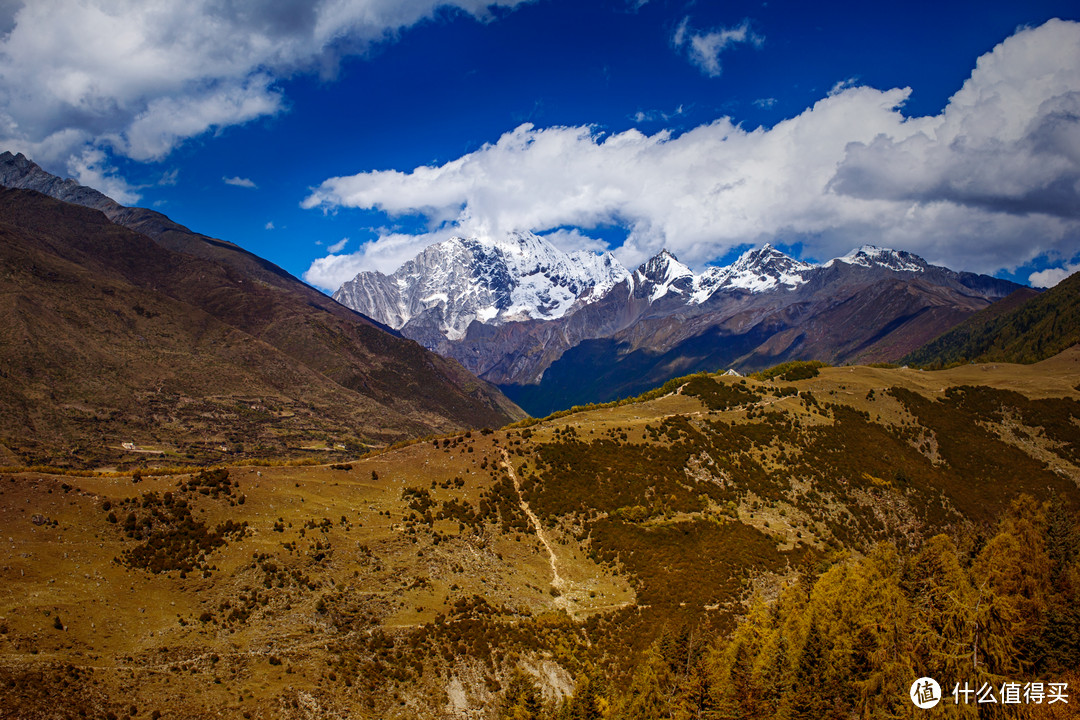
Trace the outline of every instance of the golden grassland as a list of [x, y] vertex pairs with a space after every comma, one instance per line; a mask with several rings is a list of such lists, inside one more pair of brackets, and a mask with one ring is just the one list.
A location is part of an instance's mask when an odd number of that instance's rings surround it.
[[1080, 508], [1080, 351], [1074, 349], [1037, 365], [980, 365], [933, 372], [896, 368], [826, 367], [801, 380], [697, 376], [642, 402], [587, 409], [531, 424], [424, 439], [332, 465], [227, 467], [223, 471], [74, 474], [19, 468], [0, 469], [0, 717], [462, 717], [495, 717], [523, 671], [550, 708], [598, 668], [618, 687], [661, 633], [687, 626], [703, 636], [722, 637], [732, 629], [753, 589], [775, 598], [784, 578], [813, 577], [884, 540], [911, 549], [939, 531], [963, 539], [987, 530], [1021, 492], [1045, 499], [1052, 492]]

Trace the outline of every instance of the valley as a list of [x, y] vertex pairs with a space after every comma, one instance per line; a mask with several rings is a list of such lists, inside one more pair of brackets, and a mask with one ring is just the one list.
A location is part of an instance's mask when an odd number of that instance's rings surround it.
[[788, 366], [767, 379], [695, 375], [629, 401], [506, 426], [437, 436], [324, 466], [228, 466], [173, 475], [5, 473], [0, 475], [0, 689], [5, 717], [95, 717], [410, 718], [495, 717], [516, 697], [534, 696], [549, 711], [577, 712], [590, 696], [630, 717], [634, 694], [616, 689], [642, 683], [642, 668], [679, 637], [699, 644], [683, 661], [706, 667], [706, 648], [736, 627], [755, 596], [774, 599], [873, 555], [881, 542], [911, 553], [942, 532], [959, 547], [978, 547], [1021, 496], [1064, 503], [1073, 517], [1080, 506], [1080, 351], [1075, 348], [1035, 365], [988, 364], [931, 372], [897, 368]]
[[1057, 0], [880, 5], [552, 0], [154, 0], [3, 0], [0, 12], [0, 720], [1080, 720], [1080, 4]]

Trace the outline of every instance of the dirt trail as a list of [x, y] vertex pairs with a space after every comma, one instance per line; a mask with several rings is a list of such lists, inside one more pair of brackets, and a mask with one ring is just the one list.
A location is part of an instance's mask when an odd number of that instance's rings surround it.
[[[566, 583], [560, 574], [558, 568], [558, 559], [550, 542], [538, 519], [522, 496], [519, 480], [513, 467], [507, 449], [502, 449], [503, 463], [513, 483], [518, 496], [520, 505], [535, 529], [538, 538], [547, 551], [553, 575], [552, 586], [564, 593]], [[561, 596], [556, 601], [562, 600]]]

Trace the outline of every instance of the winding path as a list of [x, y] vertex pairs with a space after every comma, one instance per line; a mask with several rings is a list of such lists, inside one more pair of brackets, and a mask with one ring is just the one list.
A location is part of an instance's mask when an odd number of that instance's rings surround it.
[[[560, 574], [558, 568], [558, 559], [550, 542], [538, 519], [522, 496], [519, 480], [513, 467], [507, 449], [502, 449], [503, 463], [512, 481], [518, 496], [520, 505], [535, 529], [536, 535], [548, 552], [549, 560], [553, 575], [552, 586], [562, 593], [565, 588], [566, 582]], [[561, 594], [556, 601], [558, 605], [561, 599], [565, 603]]]

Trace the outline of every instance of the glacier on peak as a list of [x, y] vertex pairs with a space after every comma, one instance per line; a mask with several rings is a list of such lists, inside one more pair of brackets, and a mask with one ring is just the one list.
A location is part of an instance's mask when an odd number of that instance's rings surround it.
[[428, 247], [389, 276], [376, 272], [362, 272], [335, 292], [334, 299], [398, 330], [411, 323], [435, 324], [440, 334], [451, 340], [463, 338], [473, 320], [493, 324], [524, 319], [552, 319], [561, 317], [577, 302], [591, 302], [630, 275], [609, 252], [599, 256], [585, 251], [563, 252], [543, 238], [530, 232], [514, 232], [498, 238], [470, 238], [454, 237]]
[[652, 303], [660, 301], [701, 305], [719, 293], [758, 293], [793, 290], [808, 282], [814, 273], [838, 264], [903, 272], [924, 272], [929, 266], [920, 256], [867, 244], [822, 264], [811, 264], [789, 256], [768, 243], [746, 251], [728, 266], [710, 266], [698, 275], [665, 247], [631, 273], [609, 251], [599, 254], [584, 250], [562, 251], [542, 236], [519, 230], [497, 237], [454, 237], [428, 247], [389, 276], [376, 272], [362, 272], [335, 292], [334, 299], [395, 329], [413, 327], [412, 336], [424, 336], [423, 342], [432, 348], [440, 337], [455, 341], [464, 337], [473, 321], [496, 325], [514, 321], [558, 319], [584, 305], [601, 300], [616, 286], [625, 282], [631, 293]]
[[694, 279], [694, 288], [689, 300], [694, 304], [702, 304], [720, 290], [760, 293], [779, 288], [792, 289], [808, 281], [805, 274], [814, 269], [814, 265], [797, 260], [776, 249], [768, 242], [761, 247], [747, 250], [730, 265], [709, 267]]

